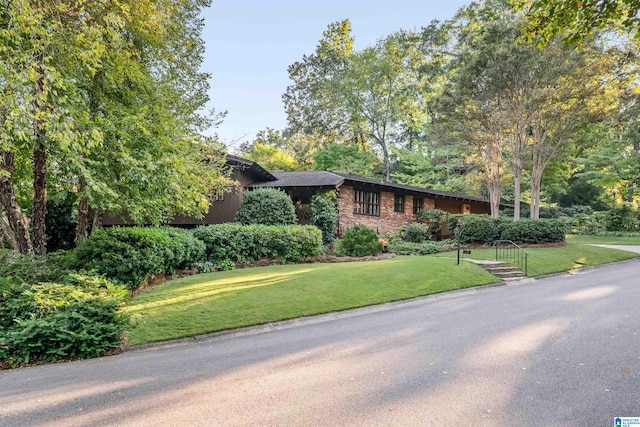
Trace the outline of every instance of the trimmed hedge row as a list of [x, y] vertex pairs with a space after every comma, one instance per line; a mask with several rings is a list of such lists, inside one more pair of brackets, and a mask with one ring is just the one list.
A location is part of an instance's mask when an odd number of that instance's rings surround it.
[[313, 226], [296, 225], [278, 226], [272, 226], [255, 224], [251, 225], [243, 225], [234, 223], [203, 226], [193, 230], [193, 235], [205, 244], [207, 260], [214, 263], [226, 260], [230, 260], [240, 263], [245, 263], [264, 258], [281, 258], [286, 261], [296, 261], [302, 258], [318, 255], [322, 249], [322, 234], [320, 230]]
[[450, 216], [448, 222], [449, 229], [455, 233], [458, 218], [462, 218], [460, 233], [460, 243], [480, 243], [491, 244], [496, 240], [511, 240], [517, 243], [549, 243], [565, 241], [566, 225], [559, 219], [539, 219], [535, 220], [527, 219], [516, 221], [506, 218], [494, 219], [486, 215], [467, 215]]
[[155, 274], [171, 274], [177, 269], [186, 268], [197, 262], [205, 260], [205, 247], [204, 243], [196, 239], [189, 231], [171, 227], [153, 228], [133, 227], [129, 228], [112, 228], [95, 231], [90, 237], [76, 248], [73, 266], [77, 270], [92, 270], [104, 275], [112, 280], [125, 284], [130, 290], [137, 289], [144, 280]]
[[0, 277], [0, 367], [13, 367], [28, 363], [49, 362], [101, 356], [107, 351], [121, 348], [123, 335], [129, 324], [129, 317], [119, 310], [128, 294], [127, 289], [102, 278], [75, 274], [70, 274], [57, 283], [43, 283], [32, 285]]

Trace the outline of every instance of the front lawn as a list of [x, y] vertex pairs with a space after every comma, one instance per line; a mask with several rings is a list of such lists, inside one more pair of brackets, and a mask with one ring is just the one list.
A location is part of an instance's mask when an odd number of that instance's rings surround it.
[[[570, 235], [567, 239], [567, 246], [544, 248], [524, 248], [528, 254], [528, 276], [537, 276], [561, 272], [579, 268], [626, 260], [640, 256], [634, 253], [620, 250], [597, 247], [589, 244], [640, 244], [640, 238], [608, 238], [602, 237]], [[472, 249], [471, 254], [463, 256], [474, 259], [495, 260], [495, 249]], [[455, 251], [436, 255], [442, 257], [455, 257]]]
[[457, 289], [499, 282], [497, 278], [470, 262], [458, 267], [454, 259], [427, 257], [398, 257], [387, 260], [343, 263], [282, 265], [244, 269], [191, 276], [159, 285], [132, 298], [126, 310], [133, 315], [134, 327], [130, 334], [130, 343], [134, 345], [191, 336], [224, 330], [399, 300]]
[[[134, 326], [130, 334], [130, 343], [134, 345], [204, 334], [219, 331], [382, 303], [453, 290], [499, 282], [497, 278], [471, 262], [464, 261], [461, 266], [456, 266], [455, 251], [434, 256], [406, 256], [385, 260], [363, 262], [283, 265], [243, 269], [192, 276], [158, 285], [132, 298], [127, 309], [132, 315]], [[568, 236], [568, 246], [548, 248], [529, 248], [529, 276], [536, 276], [634, 258], [640, 255], [629, 252], [592, 246], [588, 243], [640, 244], [640, 238], [600, 238], [589, 236]], [[473, 249], [470, 258], [479, 259], [494, 259], [495, 251], [491, 249]]]

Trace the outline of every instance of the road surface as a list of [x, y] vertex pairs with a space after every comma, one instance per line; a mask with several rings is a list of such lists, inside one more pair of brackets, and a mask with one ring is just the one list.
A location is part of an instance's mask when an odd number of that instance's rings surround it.
[[550, 277], [518, 285], [487, 287], [379, 307], [320, 322], [311, 322], [259, 334], [232, 336], [126, 352], [118, 356], [0, 372], [0, 426], [13, 426], [393, 426], [612, 426], [615, 416], [640, 416], [640, 262], [636, 260], [570, 274]]

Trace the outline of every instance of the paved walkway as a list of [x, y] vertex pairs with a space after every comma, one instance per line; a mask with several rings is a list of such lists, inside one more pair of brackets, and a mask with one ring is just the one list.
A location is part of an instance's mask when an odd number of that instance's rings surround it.
[[638, 253], [640, 253], [640, 245], [614, 245], [596, 244], [592, 244], [592, 246], [596, 246], [608, 248], [615, 249], [623, 250]]

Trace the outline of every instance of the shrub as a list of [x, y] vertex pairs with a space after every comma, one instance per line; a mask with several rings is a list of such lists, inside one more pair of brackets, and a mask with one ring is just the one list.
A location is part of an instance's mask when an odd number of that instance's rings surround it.
[[57, 281], [70, 272], [72, 259], [70, 253], [65, 251], [57, 251], [44, 256], [30, 255], [18, 255], [14, 257], [9, 254], [0, 257], [0, 277], [10, 277], [31, 284], [42, 282], [46, 282]]
[[338, 220], [338, 214], [336, 204], [336, 195], [334, 191], [327, 191], [329, 192], [318, 193], [312, 196], [311, 201], [311, 224], [321, 229], [323, 244], [328, 245], [332, 243], [336, 224]]
[[357, 225], [356, 226], [349, 228], [343, 233], [342, 242], [342, 247], [345, 254], [349, 256], [360, 256], [375, 255], [381, 252], [382, 247], [378, 239], [377, 233], [373, 230], [365, 226]]
[[454, 241], [450, 240], [447, 240], [439, 242], [433, 242], [413, 243], [400, 240], [394, 240], [389, 242], [389, 252], [399, 255], [427, 255], [452, 250], [456, 246]]
[[562, 220], [554, 219], [545, 219], [513, 221], [506, 218], [494, 219], [486, 215], [460, 215], [449, 218], [449, 228], [455, 232], [458, 217], [462, 218], [460, 230], [460, 243], [480, 243], [491, 244], [498, 239], [511, 240], [517, 243], [547, 243], [564, 241], [566, 230], [566, 226]]
[[103, 278], [70, 274], [58, 283], [44, 283], [33, 285], [22, 283], [10, 283], [5, 279], [0, 282], [0, 364], [12, 366], [43, 361], [57, 361], [100, 356], [107, 351], [120, 348], [125, 330], [129, 324], [129, 318], [121, 312], [121, 308], [128, 293], [126, 288], [118, 286]]
[[262, 188], [243, 192], [243, 202], [236, 216], [237, 221], [244, 225], [254, 224], [273, 225], [288, 225], [297, 223], [297, 218], [294, 205], [290, 197], [284, 191], [273, 188]]
[[500, 238], [502, 229], [506, 224], [512, 221], [508, 219], [494, 219], [487, 215], [473, 214], [468, 214], [464, 215], [453, 215], [448, 218], [448, 226], [451, 231], [455, 233], [458, 218], [462, 218], [460, 229], [460, 243], [480, 243], [491, 244]]
[[188, 231], [176, 228], [154, 228], [132, 227], [130, 228], [112, 228], [96, 231], [74, 250], [75, 260], [73, 266], [77, 269], [94, 270], [110, 279], [125, 284], [132, 290], [137, 289], [144, 280], [155, 274], [171, 274], [178, 268], [184, 268], [204, 259], [205, 245], [199, 241]]
[[408, 241], [406, 242], [420, 243], [431, 238], [431, 231], [429, 226], [425, 224], [417, 223], [413, 223], [403, 227], [403, 233], [402, 231], [403, 240]]
[[240, 263], [245, 263], [264, 258], [281, 258], [286, 261], [296, 261], [302, 258], [318, 255], [322, 248], [322, 236], [320, 230], [313, 226], [292, 225], [284, 226], [273, 226], [256, 224], [250, 225], [244, 225], [236, 223], [228, 223], [199, 227], [193, 230], [193, 235], [205, 244], [207, 260], [216, 264], [228, 260]]
[[436, 235], [440, 233], [442, 229], [442, 227], [446, 222], [449, 215], [448, 213], [442, 210], [438, 209], [419, 210], [418, 217], [427, 221], [432, 235]]
[[640, 229], [640, 217], [636, 211], [628, 204], [623, 204], [625, 205], [611, 209], [606, 219], [606, 231], [634, 231]]
[[501, 239], [506, 240], [511, 240], [517, 243], [548, 243], [564, 241], [566, 232], [566, 226], [561, 220], [553, 219], [539, 219], [535, 220], [522, 220], [510, 223], [502, 232]]

